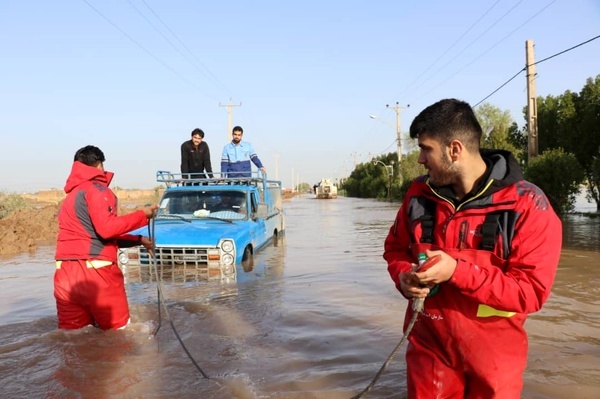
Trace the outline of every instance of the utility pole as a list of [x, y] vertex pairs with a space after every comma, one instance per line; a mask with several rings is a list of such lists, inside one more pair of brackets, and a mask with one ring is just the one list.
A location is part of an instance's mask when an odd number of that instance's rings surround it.
[[221, 107], [227, 107], [228, 117], [228, 130], [227, 134], [228, 140], [227, 142], [231, 142], [232, 138], [232, 128], [233, 130], [232, 121], [232, 115], [233, 107], [237, 107], [242, 105], [241, 102], [238, 104], [231, 104], [231, 98], [229, 104], [223, 104], [219, 103], [220, 108]]
[[293, 194], [295, 192], [294, 187], [294, 180], [295, 172], [293, 166], [292, 168], [292, 174], [291, 172], [292, 179], [291, 188]]
[[538, 138], [537, 115], [536, 87], [535, 82], [536, 73], [534, 51], [534, 45], [532, 40], [526, 40], [526, 68], [527, 90], [527, 116], [528, 138], [528, 160], [530, 160], [538, 155]]
[[277, 153], [275, 153], [275, 180], [278, 180], [278, 166], [279, 154]]
[[401, 122], [400, 115], [401, 109], [405, 109], [411, 106], [409, 104], [405, 107], [401, 107], [397, 101], [394, 107], [386, 103], [386, 107], [391, 109], [396, 112], [396, 121], [397, 145], [398, 167], [398, 175], [401, 185], [402, 183], [401, 165], [402, 155], [401, 127], [400, 120]]

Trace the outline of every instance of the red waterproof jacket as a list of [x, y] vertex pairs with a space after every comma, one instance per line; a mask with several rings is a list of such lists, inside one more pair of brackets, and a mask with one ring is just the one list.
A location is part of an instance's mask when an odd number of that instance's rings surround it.
[[[527, 314], [539, 310], [547, 299], [554, 280], [562, 245], [562, 225], [544, 194], [538, 187], [524, 180], [516, 160], [506, 151], [483, 151], [482, 155], [488, 166], [488, 174], [477, 192], [456, 203], [447, 188], [433, 188], [425, 175], [412, 183], [384, 244], [384, 257], [388, 263], [388, 272], [399, 290], [399, 273], [411, 271], [411, 263], [417, 264], [417, 254], [428, 248], [441, 249], [457, 259], [457, 266], [450, 280], [439, 285], [439, 293], [426, 299], [423, 310], [409, 337], [409, 350], [429, 351], [449, 367], [493, 374], [510, 362], [517, 370], [525, 368], [527, 352], [527, 338], [523, 326]], [[493, 234], [490, 248], [482, 249], [483, 227], [488, 214], [499, 215], [496, 221], [498, 228]], [[412, 306], [408, 306], [405, 318], [405, 329], [413, 314]]]
[[75, 160], [64, 189], [67, 195], [58, 214], [59, 230], [55, 258], [57, 260], [104, 260], [116, 263], [118, 247], [135, 245], [140, 237], [125, 233], [134, 229], [145, 226], [148, 222], [144, 212], [140, 210], [124, 216], [117, 216], [117, 199], [113, 192], [108, 187], [114, 175], [112, 172], [105, 172]]

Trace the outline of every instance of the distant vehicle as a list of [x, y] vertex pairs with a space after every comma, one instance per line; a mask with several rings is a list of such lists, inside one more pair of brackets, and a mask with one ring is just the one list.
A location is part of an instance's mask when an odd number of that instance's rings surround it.
[[320, 183], [316, 187], [316, 199], [332, 199], [337, 198], [337, 186], [330, 180], [332, 179], [323, 178]]
[[[285, 232], [281, 182], [258, 176], [258, 172], [254, 172], [252, 177], [237, 178], [221, 177], [221, 173], [213, 173], [215, 178], [205, 178], [203, 174], [191, 174], [192, 178], [183, 178], [182, 174], [165, 171], [157, 171], [157, 181], [166, 185], [153, 226], [156, 247], [154, 260], [143, 246], [119, 250], [119, 266], [124, 267], [156, 265], [159, 271], [164, 267], [174, 268], [179, 267], [187, 272], [193, 269], [196, 274], [210, 280], [222, 279], [235, 280], [237, 274], [236, 265], [242, 265], [247, 271], [252, 269], [254, 253], [270, 243], [277, 241]], [[148, 235], [148, 228], [133, 230], [131, 234]]]

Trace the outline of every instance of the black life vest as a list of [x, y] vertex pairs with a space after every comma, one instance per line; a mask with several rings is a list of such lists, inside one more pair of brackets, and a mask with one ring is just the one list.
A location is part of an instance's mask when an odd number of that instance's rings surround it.
[[[493, 252], [500, 236], [502, 244], [501, 253], [503, 259], [507, 259], [510, 254], [510, 249], [515, 230], [515, 225], [519, 215], [515, 210], [500, 210], [486, 214], [485, 219], [481, 227], [481, 232], [482, 238], [479, 249], [485, 250]], [[435, 244], [434, 242], [435, 212], [436, 202], [426, 198], [423, 208], [424, 213], [419, 218], [421, 222], [422, 235], [420, 239], [421, 243]]]

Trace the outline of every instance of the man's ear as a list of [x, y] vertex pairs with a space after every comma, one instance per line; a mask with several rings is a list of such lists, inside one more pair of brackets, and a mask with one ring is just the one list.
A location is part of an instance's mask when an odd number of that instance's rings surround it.
[[464, 146], [462, 142], [458, 140], [453, 140], [450, 144], [449, 149], [450, 147], [450, 156], [452, 160], [453, 161], [457, 161], [463, 153], [464, 149], [465, 150]]

